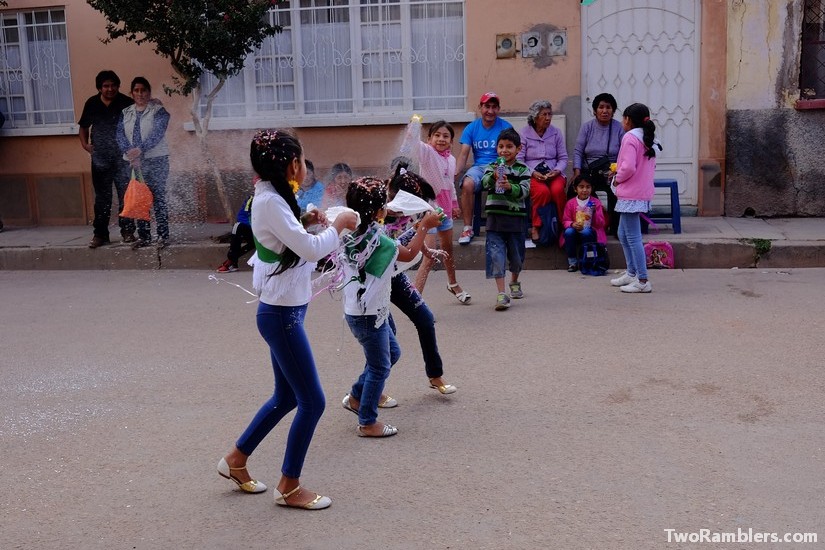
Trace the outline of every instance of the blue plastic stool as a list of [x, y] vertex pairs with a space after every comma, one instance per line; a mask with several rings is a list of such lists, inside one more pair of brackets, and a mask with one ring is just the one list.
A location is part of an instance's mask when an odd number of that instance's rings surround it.
[[655, 217], [651, 216], [652, 221], [656, 223], [671, 224], [674, 234], [681, 234], [681, 215], [678, 192], [678, 184], [676, 180], [672, 179], [656, 179], [654, 182], [654, 188], [670, 188], [670, 200], [671, 212], [669, 217]]

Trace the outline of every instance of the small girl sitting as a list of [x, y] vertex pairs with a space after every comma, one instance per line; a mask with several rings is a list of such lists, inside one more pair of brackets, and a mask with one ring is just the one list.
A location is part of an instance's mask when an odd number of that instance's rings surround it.
[[605, 245], [607, 240], [605, 230], [606, 222], [602, 204], [595, 195], [591, 195], [592, 191], [591, 183], [581, 175], [575, 178], [573, 187], [577, 195], [566, 203], [563, 214], [563, 224], [564, 230], [561, 242], [567, 254], [568, 266], [568, 272], [575, 272], [578, 268], [578, 259], [577, 250], [585, 243], [597, 242]]
[[386, 236], [380, 224], [386, 214], [387, 186], [382, 180], [372, 177], [363, 177], [351, 183], [346, 194], [346, 206], [360, 214], [361, 222], [355, 232], [344, 239], [345, 244], [341, 267], [344, 272], [343, 298], [345, 318], [353, 334], [363, 348], [366, 360], [364, 370], [343, 400], [344, 407], [358, 414], [359, 422], [357, 432], [360, 437], [388, 437], [396, 434], [398, 430], [392, 425], [377, 422], [379, 400], [391, 368], [400, 358], [400, 348], [388, 322], [392, 279], [396, 261], [406, 262], [412, 260], [421, 251], [427, 231], [439, 225], [439, 216], [433, 212], [427, 213], [419, 223], [411, 241], [405, 246]]

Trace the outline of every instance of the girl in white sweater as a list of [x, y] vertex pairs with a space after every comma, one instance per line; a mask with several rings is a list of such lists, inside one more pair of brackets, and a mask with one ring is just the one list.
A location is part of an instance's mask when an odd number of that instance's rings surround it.
[[252, 166], [261, 179], [256, 184], [251, 219], [256, 251], [250, 262], [253, 266], [253, 285], [259, 297], [257, 324], [260, 333], [269, 346], [275, 381], [275, 392], [262, 406], [229, 454], [219, 461], [218, 470], [220, 475], [233, 481], [245, 492], [258, 493], [267, 490], [264, 484], [251, 478], [246, 469], [247, 458], [285, 415], [297, 407], [297, 411], [289, 431], [280, 479], [274, 501], [280, 505], [314, 510], [326, 508], [332, 503], [330, 499], [302, 488], [299, 480], [304, 460], [316, 426], [325, 408], [325, 399], [303, 323], [311, 292], [311, 276], [315, 263], [338, 247], [340, 232], [355, 229], [358, 217], [352, 212], [339, 214], [332, 225], [316, 235], [308, 234], [304, 227], [316, 224], [326, 225], [326, 217], [316, 209], [301, 217], [295, 194], [306, 173], [305, 160], [300, 142], [285, 130], [263, 130], [254, 135], [250, 151]]

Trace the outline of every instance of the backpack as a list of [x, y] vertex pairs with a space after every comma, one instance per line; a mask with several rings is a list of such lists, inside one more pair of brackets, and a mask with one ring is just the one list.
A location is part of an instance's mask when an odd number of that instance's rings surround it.
[[537, 212], [542, 222], [539, 232], [539, 238], [536, 242], [537, 246], [547, 247], [559, 243], [559, 231], [558, 212], [555, 203], [551, 201], [546, 205], [538, 208]]
[[646, 264], [648, 268], [665, 269], [670, 269], [674, 268], [674, 258], [672, 245], [666, 241], [653, 241], [645, 244], [644, 247], [646, 259]]
[[585, 275], [598, 276], [605, 275], [610, 268], [610, 264], [606, 246], [596, 242], [584, 243], [581, 247], [581, 255], [579, 261], [579, 268], [581, 273]]

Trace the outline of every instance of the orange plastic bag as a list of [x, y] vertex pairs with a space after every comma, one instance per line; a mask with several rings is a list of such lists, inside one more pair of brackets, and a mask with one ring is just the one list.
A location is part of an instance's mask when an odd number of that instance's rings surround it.
[[142, 174], [139, 171], [137, 177], [133, 168], [130, 182], [124, 195], [124, 204], [120, 216], [126, 218], [130, 218], [138, 220], [150, 221], [151, 217], [151, 210], [153, 203], [153, 196], [151, 191], [143, 180]]

